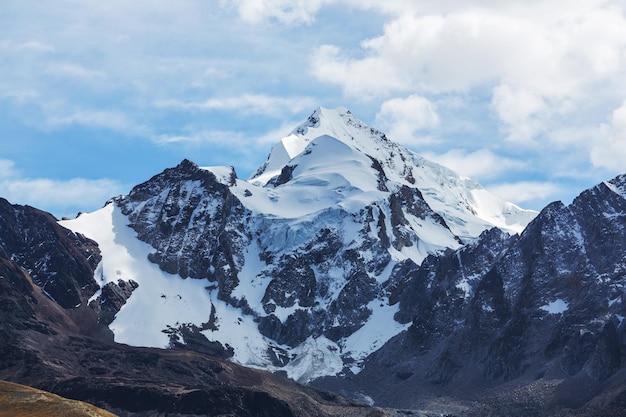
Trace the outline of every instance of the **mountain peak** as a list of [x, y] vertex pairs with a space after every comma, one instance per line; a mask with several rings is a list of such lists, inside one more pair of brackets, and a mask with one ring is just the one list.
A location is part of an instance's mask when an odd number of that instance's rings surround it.
[[257, 170], [250, 180], [257, 185], [265, 185], [274, 177], [280, 174], [282, 168], [299, 155], [303, 153], [309, 144], [316, 139], [323, 136], [329, 136], [359, 151], [369, 155], [379, 147], [375, 144], [387, 140], [386, 135], [353, 116], [351, 112], [345, 107], [340, 107], [333, 109], [318, 107], [305, 121], [292, 130], [290, 134], [283, 138], [273, 148], [265, 163]]
[[319, 107], [302, 123], [275, 145], [266, 161], [248, 181], [253, 185], [273, 188], [291, 185], [313, 184], [324, 185], [331, 191], [347, 189], [365, 194], [373, 190], [395, 192], [404, 187], [418, 189], [431, 208], [442, 216], [452, 231], [464, 241], [477, 237], [486, 227], [496, 226], [511, 232], [520, 233], [537, 212], [524, 210], [493, 195], [471, 179], [461, 177], [451, 170], [428, 160], [387, 138], [385, 134], [357, 118], [345, 107], [330, 109]]
[[350, 111], [344, 107], [339, 107], [332, 109], [321, 107], [317, 107], [314, 111], [307, 119], [307, 120], [297, 127], [292, 133], [295, 133], [303, 128], [312, 127], [317, 128], [321, 125], [327, 125], [338, 121], [341, 125], [346, 118], [353, 117]]

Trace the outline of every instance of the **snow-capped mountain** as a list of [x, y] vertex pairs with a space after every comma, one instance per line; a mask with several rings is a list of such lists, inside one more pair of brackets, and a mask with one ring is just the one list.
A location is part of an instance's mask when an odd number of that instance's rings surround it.
[[166, 347], [187, 344], [216, 353], [245, 365], [286, 372], [291, 378], [305, 382], [320, 376], [359, 372], [366, 357], [411, 324], [396, 318], [400, 307], [393, 298], [407, 259], [418, 266], [427, 256], [463, 246], [494, 226], [509, 233], [519, 233], [537, 215], [496, 198], [474, 182], [425, 159], [388, 139], [384, 134], [356, 119], [348, 110], [341, 108], [333, 110], [319, 109], [273, 148], [267, 160], [248, 181], [238, 179], [232, 167], [200, 167], [186, 160], [133, 188], [129, 194], [112, 199], [103, 209], [60, 224], [97, 242], [103, 255], [95, 275], [103, 289], [92, 296], [93, 306], [125, 305], [107, 314], [116, 341], [138, 346]]
[[[626, 415], [626, 173], [583, 192], [568, 206], [556, 201], [536, 215], [503, 202], [469, 181], [402, 148], [342, 110], [319, 110], [274, 147], [266, 163], [247, 181], [239, 180], [231, 167], [202, 168], [186, 160], [112, 200], [102, 209], [61, 223], [48, 213], [0, 200], [0, 377], [100, 405], [123, 416], [135, 413], [182, 415], [207, 412], [250, 416], [263, 409], [268, 415], [448, 415], [575, 416]], [[262, 371], [245, 368], [233, 362], [284, 373], [295, 379], [399, 410], [372, 409]], [[534, 217], [519, 235], [513, 232]], [[147, 349], [139, 346], [172, 347], [168, 349]]]
[[[411, 323], [410, 328], [371, 356], [364, 370], [352, 380], [353, 390], [361, 391], [375, 399], [377, 403], [411, 408], [426, 392], [432, 395], [463, 395], [480, 392], [491, 397], [497, 409], [484, 415], [561, 415], [555, 409], [585, 407], [589, 415], [610, 415], [599, 410], [612, 404], [621, 410], [613, 415], [624, 415], [626, 329], [626, 175], [622, 175], [584, 191], [569, 206], [557, 201], [545, 207], [520, 235], [509, 236], [495, 229], [486, 232], [477, 240], [457, 250], [429, 257], [420, 265], [404, 260], [395, 293], [400, 307], [396, 317], [398, 321]], [[498, 392], [488, 393], [488, 387], [499, 386]]]

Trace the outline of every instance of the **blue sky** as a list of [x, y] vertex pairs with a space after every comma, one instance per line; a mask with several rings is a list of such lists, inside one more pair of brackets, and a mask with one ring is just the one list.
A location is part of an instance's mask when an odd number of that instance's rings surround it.
[[0, 195], [13, 203], [34, 205], [61, 217], [99, 208], [109, 199], [188, 157], [200, 165], [234, 165], [240, 178], [246, 178], [266, 159], [271, 147], [318, 107], [347, 106], [353, 114], [417, 152], [474, 179], [497, 194], [526, 208], [540, 209], [553, 200], [568, 202], [584, 189], [626, 171], [626, 10], [622, 1], [578, 0], [444, 0], [437, 2], [422, 0], [338, 0], [106, 1], [60, 0], [54, 1], [7, 0], [0, 7]]

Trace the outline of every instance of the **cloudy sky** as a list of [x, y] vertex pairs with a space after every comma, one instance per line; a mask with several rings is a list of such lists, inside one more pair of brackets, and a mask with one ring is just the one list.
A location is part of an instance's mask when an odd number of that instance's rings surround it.
[[13, 203], [35, 205], [60, 217], [97, 209], [111, 196], [127, 193], [132, 186], [187, 158], [201, 165], [234, 165], [240, 178], [247, 178], [265, 159], [272, 146], [318, 107], [346, 106], [356, 116], [419, 153], [476, 180], [495, 193], [526, 208], [540, 209], [554, 199], [569, 203], [581, 190], [626, 171], [626, 9], [622, 0], [386, 0], [195, 0], [165, 1], [7, 0], [0, 3], [0, 195]]

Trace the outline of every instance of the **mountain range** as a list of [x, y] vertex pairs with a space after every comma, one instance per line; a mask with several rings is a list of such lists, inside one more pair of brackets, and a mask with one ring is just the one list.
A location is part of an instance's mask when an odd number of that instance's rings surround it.
[[[626, 176], [619, 176], [581, 193], [568, 207], [556, 201], [538, 213], [501, 200], [477, 184], [402, 147], [343, 109], [319, 109], [272, 148], [266, 161], [249, 180], [240, 180], [232, 167], [200, 167], [187, 159], [106, 203], [102, 209], [60, 222], [44, 212], [3, 202], [0, 223], [0, 255], [2, 259], [3, 337], [0, 377], [93, 403], [122, 415], [183, 415], [190, 396], [209, 403], [206, 385], [227, 398], [220, 413], [239, 415], [394, 415], [400, 408], [419, 415], [622, 415], [626, 407], [624, 293], [626, 274]], [[274, 388], [251, 392], [249, 379]], [[145, 399], [144, 408], [133, 409], [131, 397], [155, 398]]]

